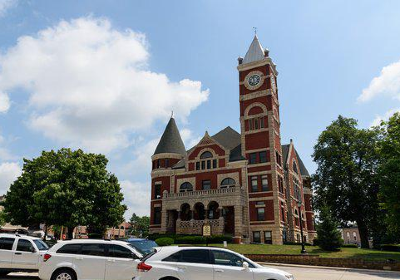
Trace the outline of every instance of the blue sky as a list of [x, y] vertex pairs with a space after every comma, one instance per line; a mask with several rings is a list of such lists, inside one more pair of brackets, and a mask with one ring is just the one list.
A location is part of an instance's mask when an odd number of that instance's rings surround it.
[[277, 65], [280, 96], [283, 145], [292, 139], [311, 173], [316, 169], [311, 157], [313, 147], [320, 132], [340, 114], [358, 119], [361, 127], [368, 127], [400, 109], [400, 28], [400, 1], [255, 1], [104, 1], [44, 1], [0, 0], [0, 191], [4, 193], [13, 179], [20, 173], [23, 157], [31, 158], [39, 155], [42, 150], [57, 149], [64, 146], [105, 153], [110, 160], [110, 171], [116, 173], [122, 185], [130, 213], [146, 214], [150, 187], [150, 157], [173, 109], [187, 146], [195, 144], [207, 129], [211, 135], [229, 125], [239, 131], [238, 73], [236, 69], [238, 56], [244, 56], [254, 35], [252, 27], [257, 26], [259, 39]]

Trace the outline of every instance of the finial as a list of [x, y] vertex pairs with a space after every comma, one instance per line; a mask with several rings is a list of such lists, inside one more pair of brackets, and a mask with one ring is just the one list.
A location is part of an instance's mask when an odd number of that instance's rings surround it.
[[172, 109], [171, 114], [171, 118], [173, 118], [174, 112]]
[[253, 27], [253, 29], [256, 37], [257, 33], [257, 27]]
[[209, 137], [208, 131], [206, 129], [205, 133], [205, 137]]

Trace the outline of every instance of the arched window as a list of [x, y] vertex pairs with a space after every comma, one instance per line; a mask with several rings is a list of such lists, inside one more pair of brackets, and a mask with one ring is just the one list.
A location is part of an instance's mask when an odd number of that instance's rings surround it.
[[181, 184], [180, 188], [180, 192], [186, 192], [193, 191], [193, 187], [191, 183], [187, 182], [185, 182]]
[[236, 184], [235, 180], [231, 178], [224, 178], [226, 179], [222, 180], [220, 188], [225, 188], [234, 187]]
[[200, 159], [204, 159], [211, 158], [213, 157], [212, 153], [208, 151], [207, 151], [203, 153], [202, 153], [200, 157]]

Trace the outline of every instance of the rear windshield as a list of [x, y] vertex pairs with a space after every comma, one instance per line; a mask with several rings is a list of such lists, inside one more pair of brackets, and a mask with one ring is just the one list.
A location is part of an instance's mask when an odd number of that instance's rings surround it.
[[33, 241], [37, 247], [39, 251], [45, 251], [49, 249], [48, 245], [41, 240], [37, 239], [34, 239]]
[[157, 243], [151, 240], [135, 240], [129, 241], [128, 239], [128, 242], [131, 246], [139, 251], [142, 255], [146, 255], [151, 253], [153, 252], [155, 247], [158, 247]]

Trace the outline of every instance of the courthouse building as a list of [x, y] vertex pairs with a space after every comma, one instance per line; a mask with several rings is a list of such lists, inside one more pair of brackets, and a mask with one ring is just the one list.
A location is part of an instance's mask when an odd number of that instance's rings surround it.
[[187, 150], [182, 140], [174, 119], [171, 118], [152, 157], [151, 218], [150, 233], [201, 234], [204, 223], [211, 224], [212, 235], [227, 234], [245, 242], [281, 244], [286, 241], [300, 242], [300, 221], [302, 221], [305, 241], [312, 241], [315, 235], [314, 224], [314, 215], [311, 204], [310, 176], [299, 155], [292, 140], [286, 145], [281, 145], [280, 110], [276, 66], [270, 57], [268, 49], [263, 49], [256, 35], [244, 58], [238, 58], [240, 117], [240, 133], [228, 126], [211, 137], [207, 132], [197, 145]]

